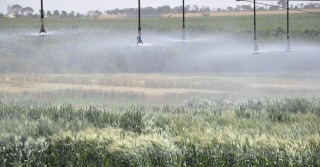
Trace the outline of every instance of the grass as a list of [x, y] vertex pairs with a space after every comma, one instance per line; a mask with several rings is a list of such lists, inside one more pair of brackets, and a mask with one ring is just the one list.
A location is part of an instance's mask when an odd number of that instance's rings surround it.
[[[247, 33], [251, 35], [253, 23], [253, 15], [245, 16], [237, 16], [236, 14], [233, 16], [205, 17], [192, 18], [187, 18], [187, 26], [190, 31], [196, 33], [222, 33], [231, 35], [234, 34], [240, 36]], [[122, 31], [127, 32], [136, 32], [137, 20], [135, 19], [70, 19], [48, 18], [46, 21], [47, 28], [55, 30], [58, 29], [64, 29], [75, 30], [88, 29], [105, 30], [106, 32], [117, 33]], [[309, 35], [310, 39], [314, 34], [308, 34], [305, 30], [312, 30], [317, 35], [313, 37], [317, 39], [320, 27], [317, 21], [318, 17], [316, 14], [309, 14], [295, 13], [290, 15], [291, 22], [290, 23], [291, 35], [294, 36], [305, 37]], [[268, 38], [272, 37], [271, 32], [273, 32], [279, 35], [278, 33], [285, 33], [286, 27], [286, 17], [285, 13], [280, 14], [270, 15], [266, 14], [258, 16], [257, 26], [258, 30], [258, 36], [264, 38]], [[154, 18], [142, 19], [142, 25], [144, 32], [164, 32], [168, 33], [173, 32], [179, 32], [181, 31], [179, 23], [181, 22], [181, 18], [172, 18]], [[0, 30], [5, 32], [12, 31], [15, 29], [38, 29], [39, 25], [39, 19], [32, 19], [19, 18], [15, 19], [0, 19], [1, 27], [0, 25]]]
[[301, 98], [252, 100], [236, 104], [224, 100], [212, 101], [204, 99], [194, 98], [180, 106], [141, 106], [120, 107], [102, 110], [93, 107], [77, 108], [67, 104], [57, 107], [53, 106], [37, 107], [1, 104], [0, 109], [1, 120], [0, 149], [0, 162], [5, 166], [141, 166], [318, 166], [320, 159], [320, 100], [315, 98], [309, 100]]

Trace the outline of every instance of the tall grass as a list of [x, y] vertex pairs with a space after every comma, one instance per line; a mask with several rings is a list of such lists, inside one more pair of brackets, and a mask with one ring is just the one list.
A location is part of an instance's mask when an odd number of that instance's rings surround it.
[[76, 108], [68, 104], [59, 107], [48, 105], [43, 107], [0, 104], [0, 160], [1, 166], [319, 166], [320, 160], [320, 100], [315, 98], [310, 100], [301, 98], [269, 99], [257, 100], [251, 99], [238, 104], [233, 104], [222, 99], [215, 101], [210, 101], [205, 99], [195, 98], [187, 101], [183, 106], [135, 106], [100, 109], [94, 107]]

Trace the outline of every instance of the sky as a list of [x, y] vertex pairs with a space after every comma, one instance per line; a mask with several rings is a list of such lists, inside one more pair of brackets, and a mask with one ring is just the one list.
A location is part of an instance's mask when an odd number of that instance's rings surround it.
[[[119, 8], [119, 9], [126, 8], [136, 8], [138, 0], [44, 0], [44, 10], [56, 10], [56, 9], [60, 11], [64, 10], [68, 12], [73, 11], [77, 12], [84, 13], [91, 10], [100, 10], [102, 11], [110, 9]], [[235, 7], [237, 5], [248, 4], [245, 2], [238, 2], [235, 0], [185, 0], [186, 5], [191, 5], [191, 6], [195, 5], [202, 6], [208, 6], [211, 8], [225, 8], [229, 6]], [[18, 4], [24, 7], [32, 7], [35, 11], [39, 11], [36, 9], [40, 9], [40, 0], [0, 0], [0, 12], [6, 13], [7, 9], [7, 5], [11, 5]], [[141, 0], [141, 6], [144, 7], [150, 6], [155, 7], [166, 5], [170, 5], [171, 7], [178, 6], [182, 6], [182, 0]]]

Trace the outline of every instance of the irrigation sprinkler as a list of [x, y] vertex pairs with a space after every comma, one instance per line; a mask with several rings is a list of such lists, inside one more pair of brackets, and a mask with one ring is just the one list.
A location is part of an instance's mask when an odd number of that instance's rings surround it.
[[[254, 4], [254, 45], [255, 45], [254, 49], [253, 54], [259, 54], [260, 52], [258, 48], [257, 38], [256, 25], [256, 4], [264, 5], [269, 6], [280, 8], [284, 9], [284, 7], [273, 5], [271, 5], [263, 3], [257, 3], [256, 0], [237, 0], [235, 1], [242, 1], [249, 2]], [[316, 12], [312, 12], [298, 9], [290, 9], [289, 5], [289, 0], [287, 1], [287, 5], [285, 9], [287, 10], [287, 41], [286, 52], [291, 52], [290, 38], [289, 25], [290, 27], [289, 20], [289, 10], [294, 10], [306, 13], [320, 14]], [[290, 1], [320, 1], [320, 0], [290, 0]], [[277, 0], [257, 0], [258, 1], [279, 1]]]
[[43, 4], [43, 0], [41, 0], [41, 12], [40, 10], [41, 16], [41, 28], [39, 34], [41, 35], [43, 33], [47, 34], [45, 29], [44, 22], [44, 15]]
[[141, 13], [140, 0], [138, 0], [138, 31], [137, 42], [137, 46], [142, 46], [143, 44], [141, 36], [142, 32], [141, 34]]

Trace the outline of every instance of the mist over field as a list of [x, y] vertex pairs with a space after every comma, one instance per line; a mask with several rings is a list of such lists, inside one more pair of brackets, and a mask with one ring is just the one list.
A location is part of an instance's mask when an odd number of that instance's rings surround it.
[[249, 34], [243, 39], [231, 35], [198, 33], [196, 34], [188, 33], [188, 40], [184, 43], [179, 32], [172, 33], [158, 32], [150, 32], [143, 33], [144, 47], [136, 47], [136, 37], [134, 32], [110, 32], [99, 29], [52, 29], [48, 28], [48, 36], [40, 36], [35, 32], [23, 30], [16, 33], [1, 32], [0, 49], [1, 60], [0, 67], [1, 71], [7, 73], [115, 73], [141, 73], [158, 73], [173, 72], [177, 73], [222, 72], [263, 72], [280, 71], [284, 72], [297, 71], [316, 71], [320, 70], [320, 49], [317, 43], [313, 43], [306, 40], [296, 39], [291, 40], [292, 53], [285, 52], [286, 43], [285, 39], [273, 42], [267, 41], [259, 41], [259, 49], [263, 52], [258, 55], [252, 55], [253, 43]]

